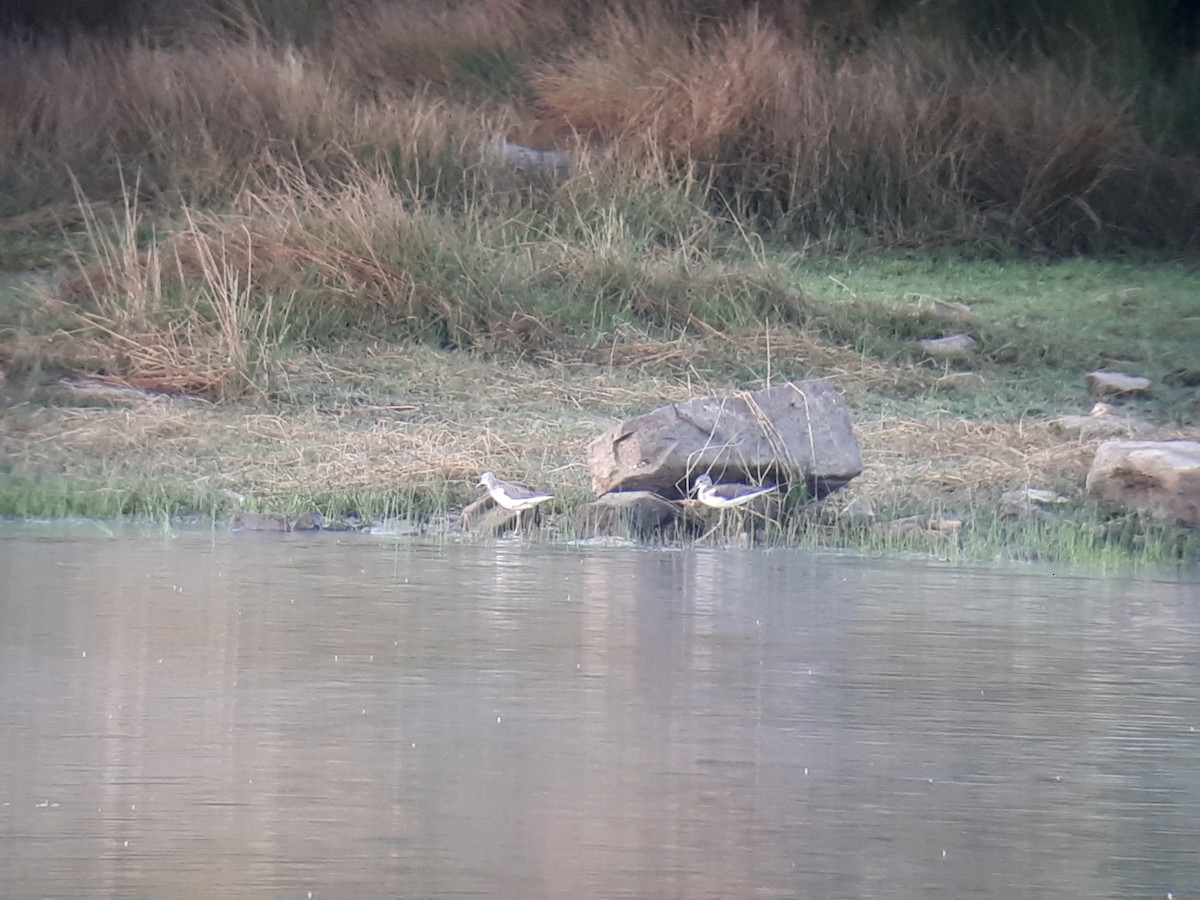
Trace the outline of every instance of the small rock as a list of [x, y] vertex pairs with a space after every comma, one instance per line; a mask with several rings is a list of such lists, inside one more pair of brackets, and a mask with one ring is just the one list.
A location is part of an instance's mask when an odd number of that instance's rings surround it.
[[288, 531], [320, 530], [324, 527], [325, 523], [323, 515], [318, 511], [311, 511], [300, 516], [290, 521]]
[[1102, 502], [1133, 508], [1157, 518], [1200, 529], [1200, 442], [1183, 440], [1165, 441], [1129, 441], [1115, 440], [1105, 442], [1098, 448], [1086, 480], [1087, 491]]
[[356, 531], [364, 531], [368, 529], [371, 523], [364, 520], [356, 513], [350, 512], [331, 520], [326, 520], [324, 527], [326, 530], [347, 532]]
[[1151, 383], [1147, 378], [1129, 375], [1119, 372], [1094, 371], [1086, 375], [1085, 381], [1090, 396], [1137, 397], [1149, 396]]
[[917, 342], [921, 350], [932, 356], [946, 357], [963, 356], [973, 353], [977, 347], [977, 341], [969, 335], [962, 333], [942, 337], [924, 339]]

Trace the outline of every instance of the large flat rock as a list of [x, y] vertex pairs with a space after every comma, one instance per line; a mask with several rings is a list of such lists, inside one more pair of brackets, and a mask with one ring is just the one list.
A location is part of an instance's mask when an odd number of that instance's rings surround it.
[[1182, 440], [1160, 441], [1113, 440], [1100, 444], [1086, 480], [1087, 491], [1102, 502], [1129, 507], [1185, 526], [1200, 527], [1200, 442]]
[[845, 485], [862, 471], [861, 452], [851, 424], [849, 411], [837, 387], [823, 381], [789, 382], [767, 390], [698, 398], [665, 406], [625, 421], [597, 438], [588, 449], [594, 491], [601, 495], [611, 491], [650, 490], [669, 498], [685, 497], [691, 478], [706, 472], [716, 482], [744, 482], [792, 485], [803, 481], [811, 496], [820, 497]]

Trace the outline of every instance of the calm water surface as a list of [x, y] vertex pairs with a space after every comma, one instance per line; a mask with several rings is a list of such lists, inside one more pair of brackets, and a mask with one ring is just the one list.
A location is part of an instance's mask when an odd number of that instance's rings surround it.
[[432, 545], [371, 536], [105, 533], [99, 527], [22, 526], [0, 530], [0, 896], [9, 897], [865, 897], [1200, 897], [1200, 584], [1054, 575], [1050, 569], [970, 569], [783, 552], [618, 550], [505, 544]]

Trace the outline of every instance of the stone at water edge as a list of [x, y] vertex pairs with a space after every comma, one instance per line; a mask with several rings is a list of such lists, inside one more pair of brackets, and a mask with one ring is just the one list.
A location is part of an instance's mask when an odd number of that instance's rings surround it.
[[1103, 502], [1135, 509], [1159, 518], [1189, 527], [1200, 528], [1200, 442], [1183, 440], [1165, 441], [1137, 441], [1116, 440], [1103, 443], [1098, 448], [1086, 480], [1086, 488], [1091, 495]]
[[1085, 377], [1085, 382], [1090, 396], [1094, 397], [1107, 396], [1144, 397], [1150, 395], [1151, 382], [1147, 378], [1128, 375], [1122, 372], [1095, 371], [1088, 373]]
[[716, 483], [805, 483], [812, 496], [821, 497], [845, 485], [862, 471], [861, 451], [853, 432], [848, 409], [838, 389], [825, 381], [788, 382], [770, 389], [721, 397], [703, 397], [665, 406], [626, 421], [596, 438], [589, 447], [589, 463], [594, 491], [599, 495], [618, 490], [649, 490], [671, 499], [684, 497], [691, 478], [707, 472]]
[[496, 535], [519, 526], [523, 529], [530, 524], [540, 521], [540, 510], [536, 507], [519, 513], [501, 506], [486, 492], [483, 496], [466, 506], [460, 514], [460, 526], [466, 532], [488, 535]]

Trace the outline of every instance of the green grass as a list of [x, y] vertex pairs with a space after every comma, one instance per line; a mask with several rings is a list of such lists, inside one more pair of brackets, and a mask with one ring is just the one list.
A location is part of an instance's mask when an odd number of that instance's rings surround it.
[[[704, 535], [704, 545], [734, 548], [750, 545], [781, 548], [834, 549], [867, 554], [966, 561], [1023, 562], [1118, 571], [1163, 571], [1171, 567], [1194, 565], [1200, 558], [1200, 533], [1143, 520], [1134, 514], [1112, 515], [1090, 507], [1043, 518], [1013, 520], [982, 514], [966, 521], [960, 534], [900, 534], [888, 529], [886, 511], [878, 525], [836, 524], [807, 512], [784, 523], [731, 514]], [[403, 521], [428, 529], [425, 536], [436, 540], [455, 539], [445, 519], [477, 494], [468, 489], [343, 491], [306, 493], [277, 497], [257, 497], [244, 506], [219, 493], [198, 491], [185, 485], [136, 487], [5, 477], [0, 479], [0, 517], [27, 519], [81, 518], [143, 522], [203, 521], [225, 528], [240, 509], [293, 517], [318, 509], [332, 525], [347, 519], [365, 525]], [[572, 530], [570, 508], [589, 499], [585, 493], [568, 493], [543, 515], [541, 528], [526, 528], [527, 536], [569, 541], [578, 537]], [[695, 538], [669, 531], [667, 545], [688, 544]], [[646, 536], [626, 535], [642, 541]]]
[[56, 518], [81, 518], [111, 519], [123, 517], [159, 521], [195, 512], [212, 515], [221, 513], [223, 505], [219, 497], [199, 492], [189, 486], [172, 486], [155, 483], [132, 485], [119, 482], [82, 482], [72, 479], [18, 475], [4, 475], [0, 480], [0, 516], [35, 519]]
[[[825, 311], [824, 332], [830, 340], [855, 344], [865, 353], [886, 360], [920, 361], [922, 355], [912, 348], [911, 340], [962, 331], [979, 340], [978, 355], [965, 361], [920, 363], [927, 370], [979, 372], [984, 383], [942, 387], [922, 394], [921, 401], [955, 414], [1007, 418], [1078, 411], [1088, 402], [1082, 377], [1092, 370], [1118, 370], [1152, 379], [1153, 398], [1136, 403], [1137, 409], [1165, 424], [1195, 425], [1195, 382], [1200, 370], [1195, 348], [1200, 345], [1200, 271], [1192, 264], [1168, 261], [1128, 261], [1087, 259], [986, 261], [935, 253], [927, 255], [866, 254], [855, 258], [819, 258], [798, 263], [795, 278]], [[966, 321], [929, 312], [914, 316], [913, 307], [930, 300], [966, 303], [974, 314]]]

